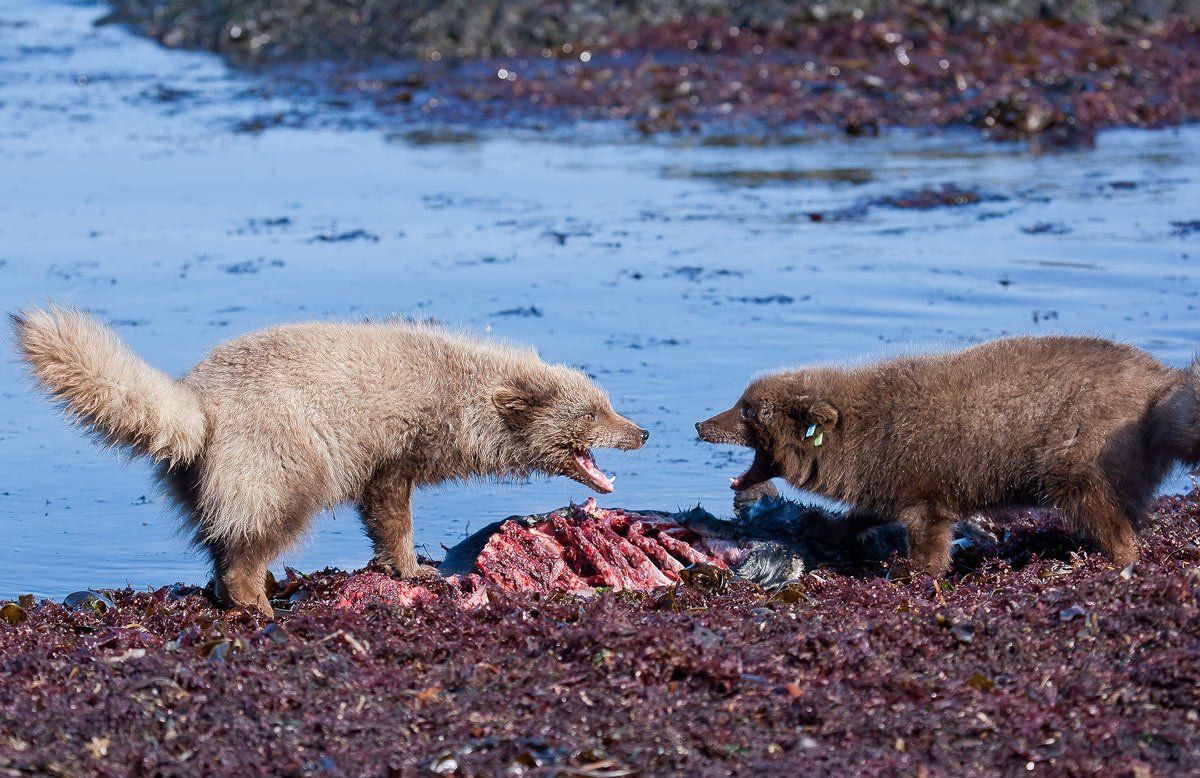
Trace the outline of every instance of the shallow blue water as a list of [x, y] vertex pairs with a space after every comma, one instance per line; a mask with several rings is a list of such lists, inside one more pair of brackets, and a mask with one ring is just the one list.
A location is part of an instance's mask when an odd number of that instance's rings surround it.
[[[1019, 332], [1089, 332], [1126, 340], [1181, 366], [1200, 342], [1200, 236], [1172, 225], [1200, 218], [1200, 128], [1105, 133], [1094, 149], [1035, 157], [1019, 146], [985, 144], [968, 135], [893, 133], [882, 139], [849, 140], [817, 134], [805, 142], [764, 147], [708, 146], [688, 140], [638, 141], [599, 127], [549, 138], [500, 132], [449, 144], [407, 142], [405, 129], [276, 129], [257, 135], [233, 132], [236, 121], [290, 105], [255, 95], [255, 75], [231, 72], [209, 55], [167, 51], [116, 28], [92, 28], [97, 7], [0, 0], [0, 308], [56, 299], [91, 308], [112, 322], [137, 351], [165, 370], [180, 374], [216, 342], [265, 325], [304, 318], [356, 318], [393, 312], [429, 316], [535, 345], [545, 357], [583, 366], [608, 388], [617, 408], [653, 432], [644, 451], [599, 453], [602, 467], [621, 476], [611, 504], [669, 509], [699, 502], [720, 513], [729, 503], [728, 479], [746, 465], [746, 452], [697, 443], [692, 423], [731, 404], [750, 375], [777, 366], [955, 346]], [[27, 591], [52, 597], [81, 587], [205, 580], [203, 560], [188, 551], [144, 461], [123, 462], [97, 448], [30, 390], [10, 349], [0, 361], [0, 598]], [[418, 495], [416, 535], [435, 556], [467, 531], [509, 514], [544, 510], [588, 496], [584, 486], [560, 479], [535, 483], [455, 486]], [[321, 518], [311, 539], [284, 561], [303, 568], [362, 565], [370, 553], [352, 509]], [[872, 208], [861, 219], [812, 222], [808, 213], [835, 211], [875, 197], [951, 182], [994, 198], [973, 206], [925, 211]], [[354, 240], [321, 240], [360, 231]]]

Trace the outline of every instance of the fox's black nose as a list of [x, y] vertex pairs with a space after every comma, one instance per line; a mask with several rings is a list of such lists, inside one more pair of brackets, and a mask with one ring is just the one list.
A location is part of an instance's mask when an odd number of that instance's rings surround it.
[[638, 431], [640, 432], [641, 438], [642, 443], [645, 443], [648, 439], [650, 434], [646, 429], [642, 429]]
[[695, 428], [699, 434], [700, 430], [702, 422], [695, 422]]

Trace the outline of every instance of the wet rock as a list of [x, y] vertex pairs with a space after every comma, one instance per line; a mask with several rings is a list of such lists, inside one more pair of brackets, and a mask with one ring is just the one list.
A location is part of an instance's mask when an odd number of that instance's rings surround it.
[[506, 317], [533, 318], [541, 318], [543, 314], [542, 310], [536, 306], [522, 306], [498, 311], [492, 314], [493, 316]]
[[976, 189], [964, 188], [952, 183], [947, 183], [940, 186], [906, 191], [862, 200], [849, 207], [828, 212], [807, 214], [812, 222], [835, 222], [853, 220], [863, 218], [874, 207], [924, 211], [942, 208], [953, 208], [975, 205], [986, 202], [1003, 202], [1006, 198], [998, 195], [983, 193]]
[[28, 614], [24, 608], [18, 604], [9, 602], [3, 605], [0, 609], [0, 620], [4, 621], [10, 626], [16, 626], [28, 620]]
[[1022, 228], [1022, 232], [1032, 235], [1062, 235], [1071, 232], [1070, 228], [1065, 225], [1060, 223], [1044, 222], [1039, 222], [1032, 225]]
[[743, 187], [754, 187], [812, 182], [847, 184], [859, 185], [868, 183], [874, 179], [874, 172], [866, 168], [843, 167], [841, 168], [821, 168], [797, 170], [792, 169], [772, 170], [739, 169], [729, 170], [696, 170], [673, 168], [664, 171], [664, 175], [669, 177], [707, 180], [722, 184]]
[[758, 305], [780, 304], [787, 305], [791, 304], [795, 302], [795, 298], [789, 295], [779, 294], [771, 294], [773, 295], [746, 296], [729, 298], [734, 301]]
[[244, 275], [255, 274], [259, 272], [265, 267], [281, 267], [285, 264], [283, 260], [275, 259], [268, 261], [262, 257], [253, 259], [241, 261], [227, 264], [223, 266], [224, 271], [232, 275]]
[[996, 196], [985, 196], [976, 190], [963, 188], [953, 184], [945, 184], [940, 187], [908, 191], [892, 196], [881, 197], [870, 201], [870, 204], [899, 209], [928, 210], [945, 207], [957, 207], [977, 204], [986, 200], [993, 201], [1004, 199]]
[[92, 590], [82, 590], [71, 593], [64, 598], [63, 605], [73, 611], [92, 611], [96, 613], [104, 613], [116, 607], [111, 599], [106, 595], [100, 592]]
[[310, 243], [340, 243], [358, 241], [379, 242], [379, 236], [360, 228], [341, 232], [323, 233], [316, 235], [309, 240]]
[[148, 88], [141, 93], [142, 97], [158, 102], [165, 103], [173, 103], [180, 102], [194, 98], [197, 93], [193, 90], [180, 89], [162, 84], [157, 84], [152, 88]]

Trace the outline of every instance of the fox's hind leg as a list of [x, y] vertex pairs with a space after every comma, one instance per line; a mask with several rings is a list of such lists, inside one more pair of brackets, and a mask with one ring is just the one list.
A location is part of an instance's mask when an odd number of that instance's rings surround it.
[[398, 466], [392, 465], [380, 469], [367, 485], [359, 507], [367, 534], [374, 544], [376, 564], [392, 575], [405, 578], [437, 576], [436, 569], [427, 565], [419, 565], [415, 553], [411, 503], [414, 480]]
[[1099, 473], [1062, 486], [1052, 496], [1054, 504], [1064, 512], [1068, 518], [1093, 537], [1107, 558], [1118, 566], [1124, 566], [1136, 560], [1138, 552], [1134, 523], [1141, 516], [1131, 515], [1132, 507], [1125, 506], [1107, 479]]
[[221, 607], [239, 607], [258, 611], [268, 615], [273, 613], [265, 590], [266, 574], [270, 562], [286, 545], [286, 535], [280, 535], [275, 539], [263, 538], [255, 542], [215, 537], [212, 531], [216, 523], [211, 512], [200, 506], [201, 472], [197, 467], [172, 468], [162, 464], [158, 475], [174, 502], [182, 509], [195, 532], [194, 542], [208, 553], [213, 563], [215, 595]]
[[217, 599], [223, 607], [240, 607], [271, 615], [273, 611], [266, 592], [266, 576], [269, 564], [283, 548], [265, 540], [261, 542], [245, 541], [213, 543], [207, 548], [213, 559], [216, 576], [216, 591]]
[[317, 479], [311, 476], [306, 483], [271, 480], [267, 471], [272, 470], [270, 461], [245, 463], [227, 458], [219, 468], [208, 470], [199, 480], [199, 487], [194, 497], [191, 522], [195, 525], [197, 542], [210, 553], [216, 574], [218, 599], [222, 605], [254, 609], [268, 615], [273, 614], [265, 584], [268, 566], [302, 535], [310, 517], [320, 505]]
[[936, 578], [948, 572], [951, 566], [954, 525], [958, 517], [950, 511], [933, 504], [923, 504], [900, 512], [900, 520], [908, 528], [910, 539], [910, 561], [915, 570], [924, 571]]

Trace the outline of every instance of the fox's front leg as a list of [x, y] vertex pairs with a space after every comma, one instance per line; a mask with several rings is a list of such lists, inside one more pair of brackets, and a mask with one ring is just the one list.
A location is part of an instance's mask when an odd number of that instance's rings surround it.
[[364, 491], [360, 509], [366, 531], [375, 546], [374, 562], [389, 574], [403, 578], [437, 576], [437, 571], [433, 567], [419, 564], [415, 555], [411, 502], [414, 482], [397, 466], [389, 466], [380, 469], [373, 477]]

